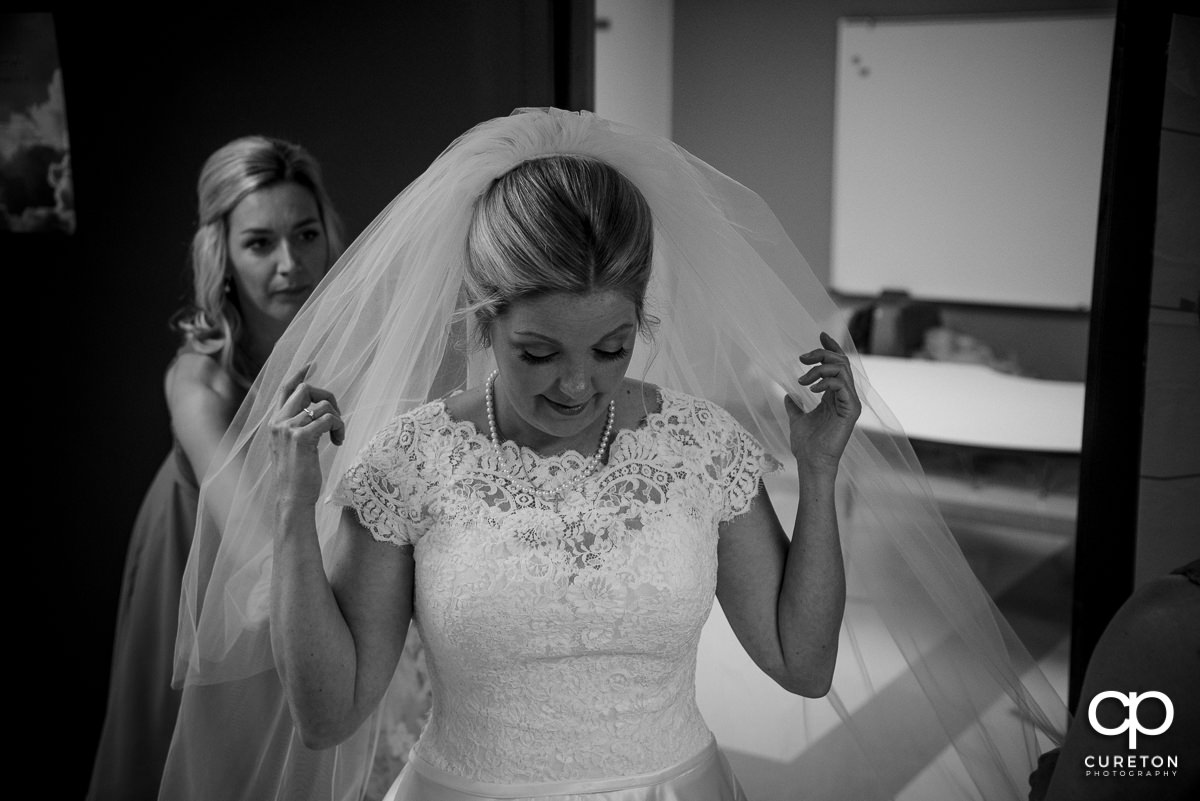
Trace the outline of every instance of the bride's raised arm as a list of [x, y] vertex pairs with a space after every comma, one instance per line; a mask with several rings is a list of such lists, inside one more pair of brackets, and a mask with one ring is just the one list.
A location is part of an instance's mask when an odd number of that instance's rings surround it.
[[387, 688], [400, 657], [411, 616], [414, 567], [411, 548], [375, 541], [348, 506], [342, 511], [328, 575], [317, 534], [316, 506], [323, 486], [317, 444], [327, 434], [335, 445], [342, 443], [344, 427], [334, 395], [303, 382], [303, 372], [285, 384], [280, 393], [280, 404], [269, 424], [276, 485], [270, 619], [272, 647], [291, 713], [303, 743], [314, 750], [335, 746], [354, 733], [376, 707]]
[[722, 524], [719, 548], [718, 598], [731, 627], [755, 663], [785, 689], [807, 697], [824, 697], [832, 683], [846, 598], [846, 583], [835, 503], [835, 482], [841, 458], [861, 409], [847, 355], [832, 337], [822, 332], [821, 347], [800, 356], [801, 361], [812, 366], [799, 381], [823, 397], [819, 406], [805, 414], [789, 396], [785, 401], [791, 423], [790, 446], [798, 467], [798, 506], [790, 540], [786, 538], [763, 483], [747, 511]]

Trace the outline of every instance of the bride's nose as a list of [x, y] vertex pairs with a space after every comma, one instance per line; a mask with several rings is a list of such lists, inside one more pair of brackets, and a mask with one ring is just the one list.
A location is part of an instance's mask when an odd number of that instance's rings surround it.
[[580, 400], [586, 393], [590, 382], [586, 370], [578, 366], [570, 367], [560, 378], [560, 390], [567, 397], [573, 400]]

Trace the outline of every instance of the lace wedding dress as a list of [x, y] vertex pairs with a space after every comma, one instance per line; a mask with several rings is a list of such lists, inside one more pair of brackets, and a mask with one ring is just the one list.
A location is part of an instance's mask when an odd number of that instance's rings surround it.
[[507, 441], [499, 451], [472, 423], [453, 420], [440, 400], [398, 417], [373, 438], [334, 492], [334, 500], [352, 507], [376, 539], [415, 548], [414, 620], [424, 644], [433, 688], [432, 715], [392, 796], [404, 800], [455, 790], [477, 797], [562, 797], [598, 789], [629, 792], [613, 798], [736, 799], [741, 794], [696, 706], [695, 671], [699, 636], [715, 600], [718, 524], [748, 509], [769, 460], [758, 443], [722, 409], [703, 400], [662, 388], [660, 405], [638, 428], [617, 433], [607, 465], [558, 501], [543, 501], [531, 489], [555, 486], [585, 462], [577, 452], [545, 457]]

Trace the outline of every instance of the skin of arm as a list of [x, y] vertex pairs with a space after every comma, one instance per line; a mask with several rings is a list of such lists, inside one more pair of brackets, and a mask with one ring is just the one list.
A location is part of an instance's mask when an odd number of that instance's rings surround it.
[[352, 510], [344, 509], [327, 578], [317, 539], [313, 505], [281, 499], [277, 508], [277, 528], [274, 551], [276, 573], [272, 585], [272, 643], [294, 721], [305, 745], [316, 750], [338, 744], [355, 732], [382, 698], [400, 657], [411, 617], [414, 566], [411, 547], [378, 542], [361, 526]]
[[806, 413], [789, 398], [785, 401], [791, 424], [790, 447], [796, 459], [799, 498], [791, 540], [787, 540], [762, 483], [748, 511], [720, 526], [717, 596], [736, 636], [756, 664], [787, 691], [810, 697], [822, 697], [831, 687], [846, 596], [845, 577], [835, 502], [835, 483], [840, 460], [861, 410], [847, 356], [833, 338], [822, 332], [820, 348], [801, 355], [799, 361], [814, 366], [798, 381], [822, 396], [818, 406]]
[[302, 382], [303, 371], [283, 386], [280, 406], [269, 425], [276, 482], [270, 621], [273, 652], [295, 725], [303, 743], [314, 750], [332, 747], [352, 735], [377, 705], [389, 683], [403, 648], [412, 611], [414, 565], [411, 547], [376, 541], [349, 508], [342, 512], [327, 570], [318, 538], [315, 509], [323, 484], [316, 445], [326, 433], [337, 446], [343, 441], [343, 426], [334, 396]]
[[203, 481], [205, 513], [216, 519], [223, 520], [233, 506], [239, 463], [229, 460], [227, 450], [232, 439], [229, 430], [244, 396], [243, 390], [214, 358], [201, 353], [183, 352], [174, 360], [165, 377], [165, 387], [173, 430], [198, 480]]
[[809, 697], [826, 695], [832, 682], [845, 597], [845, 580], [833, 494], [833, 476], [801, 476], [800, 500], [790, 544], [762, 484], [748, 511], [722, 525], [719, 543], [717, 596], [734, 633], [755, 663], [776, 682], [791, 692]]
[[203, 478], [210, 466], [217, 463], [220, 443], [236, 413], [242, 394], [235, 383], [214, 358], [200, 353], [184, 352], [176, 358], [166, 372], [164, 388], [173, 430], [198, 479]]

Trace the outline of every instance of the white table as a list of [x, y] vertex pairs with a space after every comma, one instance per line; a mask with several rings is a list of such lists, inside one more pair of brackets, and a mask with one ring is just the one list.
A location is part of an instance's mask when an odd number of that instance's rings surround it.
[[[1085, 383], [1035, 379], [1002, 373], [982, 365], [865, 355], [860, 360], [870, 389], [864, 394], [873, 401], [872, 392], [878, 396], [891, 414], [910, 438], [977, 447], [1036, 452], [1079, 453], [1081, 449]], [[869, 429], [885, 430], [882, 419], [865, 410], [860, 424]]]

